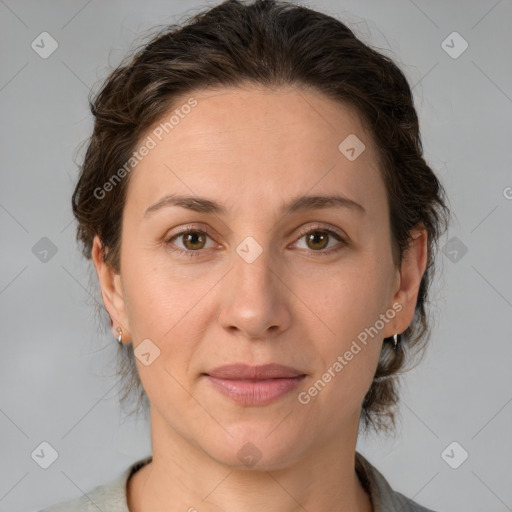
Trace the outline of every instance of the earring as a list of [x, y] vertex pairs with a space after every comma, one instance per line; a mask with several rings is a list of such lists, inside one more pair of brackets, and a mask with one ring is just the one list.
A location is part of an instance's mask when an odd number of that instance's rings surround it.
[[401, 339], [401, 334], [394, 334], [393, 337], [394, 345], [393, 349], [396, 350], [397, 350], [398, 344], [400, 343]]
[[117, 342], [121, 345], [122, 345], [122, 329], [121, 327], [117, 327], [116, 330], [119, 334], [117, 338]]

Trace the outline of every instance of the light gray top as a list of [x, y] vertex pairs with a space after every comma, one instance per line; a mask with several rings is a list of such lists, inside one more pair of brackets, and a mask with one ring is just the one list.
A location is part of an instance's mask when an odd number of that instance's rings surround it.
[[[151, 455], [132, 464], [115, 479], [106, 484], [100, 485], [81, 497], [76, 499], [60, 503], [46, 508], [39, 512], [130, 512], [127, 503], [127, 483], [132, 474], [152, 460]], [[382, 474], [358, 452], [356, 452], [356, 471], [364, 487], [370, 496], [373, 506], [373, 512], [435, 512], [416, 503], [398, 492], [392, 490], [389, 484]]]

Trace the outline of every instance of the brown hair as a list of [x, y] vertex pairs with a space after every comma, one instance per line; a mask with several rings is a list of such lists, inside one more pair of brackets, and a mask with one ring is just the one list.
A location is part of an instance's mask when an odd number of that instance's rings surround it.
[[[122, 215], [130, 172], [113, 184], [112, 177], [131, 159], [141, 137], [152, 125], [177, 106], [177, 99], [203, 88], [255, 84], [268, 87], [288, 85], [312, 89], [330, 98], [354, 106], [368, 128], [377, 147], [389, 203], [393, 253], [398, 266], [410, 242], [410, 229], [423, 225], [428, 232], [428, 263], [419, 290], [414, 319], [402, 336], [403, 343], [394, 351], [391, 343], [384, 343], [376, 374], [363, 402], [361, 418], [365, 431], [370, 427], [387, 431], [395, 425], [394, 409], [398, 402], [397, 388], [399, 372], [412, 357], [423, 352], [429, 333], [426, 308], [428, 288], [432, 278], [434, 256], [440, 234], [446, 229], [449, 213], [443, 188], [424, 158], [417, 115], [413, 103], [412, 92], [404, 75], [393, 61], [361, 42], [347, 26], [331, 16], [284, 1], [257, 0], [249, 4], [236, 0], [228, 0], [192, 17], [186, 23], [167, 26], [113, 70], [89, 104], [95, 121], [72, 200], [73, 212], [78, 222], [77, 239], [82, 245], [85, 257], [90, 258], [93, 238], [97, 234], [102, 242], [104, 260], [118, 272]], [[119, 371], [125, 381], [123, 400], [134, 392], [139, 391], [139, 404], [149, 405], [134, 363], [133, 348], [130, 343], [127, 350], [123, 347]], [[102, 188], [109, 180], [114, 186]]]

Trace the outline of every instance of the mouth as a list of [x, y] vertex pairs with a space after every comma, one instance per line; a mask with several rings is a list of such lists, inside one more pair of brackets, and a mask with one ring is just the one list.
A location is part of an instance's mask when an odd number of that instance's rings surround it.
[[251, 366], [243, 364], [235, 364], [217, 368], [203, 375], [215, 389], [237, 403], [244, 406], [261, 406], [269, 404], [288, 394], [298, 386], [306, 377], [305, 373], [291, 367], [274, 364], [259, 366]]

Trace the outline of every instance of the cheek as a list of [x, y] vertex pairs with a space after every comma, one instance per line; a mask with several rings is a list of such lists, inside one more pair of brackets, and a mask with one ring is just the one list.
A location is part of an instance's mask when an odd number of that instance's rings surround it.
[[331, 418], [335, 424], [351, 411], [358, 411], [373, 379], [380, 355], [382, 343], [382, 337], [378, 335], [370, 336], [365, 329], [374, 325], [380, 313], [371, 313], [372, 307], [377, 311], [374, 304], [364, 303], [365, 307], [357, 309], [352, 301], [345, 304], [348, 310], [338, 312], [337, 316], [333, 315], [332, 320], [334, 324], [335, 335], [331, 335], [327, 338], [317, 337], [315, 350], [317, 359], [315, 366], [315, 373], [309, 383], [306, 393], [312, 401], [317, 401], [316, 406]]
[[149, 254], [140, 255], [134, 250], [125, 258], [123, 270], [123, 287], [125, 294], [126, 310], [129, 322], [135, 355], [142, 351], [149, 340], [156, 346], [158, 355], [148, 367], [140, 360], [136, 360], [141, 380], [144, 388], [153, 401], [162, 393], [162, 385], [167, 389], [166, 393], [178, 400], [188, 400], [187, 396], [181, 396], [182, 390], [177, 382], [187, 382], [190, 365], [204, 336], [204, 328], [211, 320], [206, 309], [211, 302], [207, 301], [208, 293], [218, 280], [217, 274], [210, 272], [203, 276], [193, 272], [193, 265], [185, 266], [177, 265], [162, 257], [163, 249]]
[[126, 242], [123, 263], [123, 287], [125, 303], [130, 325], [134, 338], [143, 338], [153, 336], [159, 339], [184, 317], [201, 298], [202, 282], [192, 278], [191, 271], [182, 266], [173, 264], [163, 248], [155, 249], [137, 248], [136, 244], [130, 245]]
[[358, 404], [363, 398], [370, 385], [377, 366], [382, 344], [382, 323], [380, 319], [386, 308], [388, 295], [386, 275], [375, 261], [369, 261], [364, 265], [349, 271], [345, 270], [330, 275], [327, 282], [312, 281], [309, 288], [304, 287], [302, 293], [307, 295], [306, 301], [311, 304], [315, 315], [308, 314], [309, 331], [314, 332], [314, 323], [319, 327], [315, 340], [315, 352], [319, 357], [316, 378], [321, 380], [316, 388], [329, 387], [325, 398], [341, 407], [349, 403]]
[[[200, 296], [190, 290], [190, 285], [181, 279], [166, 277], [165, 272], [153, 270], [153, 265], [144, 265], [135, 258], [125, 268], [126, 275], [124, 288], [127, 310], [138, 372], [144, 389], [153, 404], [186, 403], [191, 398], [183, 390], [179, 383], [187, 382], [187, 372], [197, 346], [197, 339], [189, 334], [194, 321], [194, 305], [200, 300]], [[144, 363], [143, 355], [149, 352], [150, 356], [149, 364]]]
[[329, 329], [334, 336], [343, 334], [343, 339], [350, 337], [356, 337], [358, 333], [366, 327], [373, 325], [386, 306], [389, 298], [389, 277], [386, 270], [376, 258], [359, 254], [340, 262], [338, 269], [327, 269], [323, 268], [315, 269], [304, 278], [296, 279], [294, 293], [306, 303], [317, 316]]

